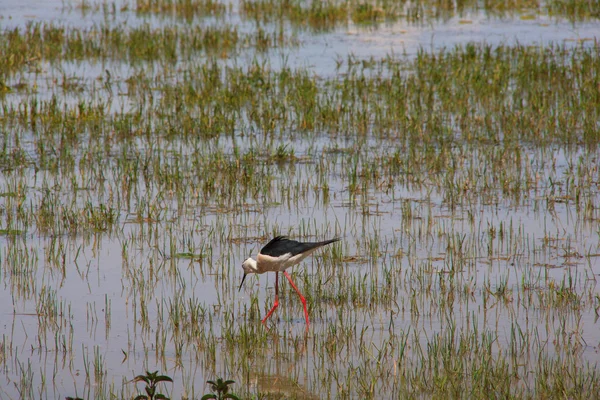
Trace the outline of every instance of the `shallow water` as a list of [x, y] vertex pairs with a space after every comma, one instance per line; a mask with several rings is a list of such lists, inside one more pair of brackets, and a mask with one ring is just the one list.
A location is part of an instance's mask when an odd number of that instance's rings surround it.
[[[166, 192], [147, 170], [188, 177], [204, 174], [197, 162], [218, 153], [261, 149], [261, 136], [208, 139], [195, 149], [175, 140], [140, 138], [135, 145], [120, 145], [116, 138], [102, 163], [85, 160], [86, 134], [75, 151], [75, 166], [64, 165], [56, 172], [35, 167], [6, 171], [0, 179], [2, 209], [25, 206], [39, 211], [45, 198], [54, 200], [56, 206], [118, 204], [118, 224], [107, 230], [71, 232], [63, 228], [43, 230], [33, 220], [24, 232], [0, 235], [1, 307], [0, 398], [62, 398], [75, 395], [86, 398], [137, 393], [131, 378], [146, 371], [159, 370], [176, 381], [165, 386], [171, 398], [200, 398], [208, 389], [204, 382], [217, 376], [237, 380], [233, 391], [264, 395], [274, 390], [298, 398], [363, 398], [383, 393], [406, 394], [402, 377], [423, 367], [421, 356], [437, 344], [489, 339], [490, 353], [518, 362], [514, 386], [535, 390], [535, 366], [549, 360], [584, 366], [598, 363], [597, 338], [598, 209], [587, 217], [566, 194], [564, 176], [578, 177], [570, 167], [597, 162], [597, 153], [582, 146], [538, 149], [522, 146], [536, 182], [514, 197], [494, 187], [489, 193], [476, 193], [477, 185], [458, 201], [438, 187], [435, 171], [424, 176], [425, 182], [410, 182], [411, 170], [380, 180], [381, 185], [354, 192], [349, 187], [352, 162], [344, 153], [355, 144], [351, 138], [321, 134], [306, 137], [285, 133], [272, 140], [293, 148], [296, 159], [279, 163], [261, 161], [255, 171], [264, 180], [269, 193], [232, 200], [226, 192], [207, 204], [194, 186]], [[323, 78], [337, 74], [336, 60], [380, 58], [391, 52], [413, 57], [419, 49], [432, 50], [473, 42], [542, 46], [552, 43], [592, 46], [598, 31], [598, 21], [572, 23], [541, 16], [531, 19], [486, 16], [483, 12], [463, 14], [425, 27], [398, 23], [369, 28], [352, 26], [329, 33], [299, 33], [299, 48], [273, 50], [266, 56], [275, 70], [284, 57], [292, 67], [307, 67]], [[261, 248], [275, 232], [309, 240], [340, 235], [344, 240], [294, 268], [294, 279], [310, 301], [311, 326], [307, 334], [300, 302], [287, 284], [282, 284], [281, 301], [266, 339], [260, 322], [274, 297], [273, 275], [251, 276], [240, 293], [241, 261]], [[21, 27], [31, 20], [87, 26], [104, 21], [96, 12], [65, 11], [58, 1], [5, 4], [1, 28]], [[357, 176], [370, 174], [365, 162], [396, 151], [397, 139], [374, 136], [366, 139]], [[104, 64], [82, 62], [62, 66], [47, 65], [34, 79], [43, 82], [48, 76], [62, 71], [91, 80], [103, 74]], [[456, 183], [469, 164], [486, 171], [476, 153], [457, 146], [450, 151], [463, 166], [455, 174]], [[8, 93], [2, 103], [13, 104], [28, 96], [43, 99], [57, 93], [51, 82], [33, 94]], [[139, 162], [139, 180], [128, 182], [122, 154]], [[34, 137], [22, 131], [23, 146], [33, 161], [38, 155]], [[598, 204], [598, 186], [582, 191], [591, 204]], [[131, 103], [124, 95], [113, 103], [112, 112]], [[257, 337], [254, 348], [237, 345], [248, 337]], [[131, 72], [126, 64], [114, 63], [123, 76]], [[90, 87], [72, 99], [73, 104], [90, 94]], [[326, 194], [318, 177], [325, 168]], [[135, 14], [122, 17], [134, 24]], [[227, 185], [216, 182], [216, 193]], [[15, 132], [4, 133], [10, 143]]]

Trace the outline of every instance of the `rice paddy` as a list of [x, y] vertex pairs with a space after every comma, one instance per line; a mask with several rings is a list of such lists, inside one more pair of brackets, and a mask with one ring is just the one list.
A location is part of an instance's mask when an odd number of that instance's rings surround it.
[[[145, 384], [173, 399], [198, 399], [227, 385], [240, 399], [511, 398], [594, 398], [599, 391], [600, 237], [600, 87], [599, 6], [590, 1], [431, 2], [287, 1], [139, 0], [110, 2], [52, 2], [35, 11], [12, 2], [0, 20], [0, 333], [0, 399], [131, 399], [145, 392]], [[274, 300], [274, 274], [251, 275], [238, 293], [243, 260], [259, 251], [275, 234], [309, 242], [339, 236], [344, 240], [322, 249], [289, 272], [307, 300], [312, 324], [306, 333], [302, 304], [284, 279], [280, 287], [280, 307], [264, 327], [260, 321]]]

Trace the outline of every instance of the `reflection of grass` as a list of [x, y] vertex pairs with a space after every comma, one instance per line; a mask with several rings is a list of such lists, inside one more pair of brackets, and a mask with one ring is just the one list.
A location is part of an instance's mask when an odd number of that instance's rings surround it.
[[205, 256], [202, 254], [196, 254], [189, 252], [179, 252], [181, 253], [176, 253], [172, 256], [176, 258], [195, 260], [200, 260]]

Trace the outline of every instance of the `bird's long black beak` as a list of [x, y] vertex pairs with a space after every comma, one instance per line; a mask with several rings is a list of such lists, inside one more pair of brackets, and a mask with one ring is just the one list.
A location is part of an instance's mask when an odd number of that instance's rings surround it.
[[245, 273], [244, 273], [241, 283], [239, 287], [239, 290], [237, 291], [241, 291], [241, 289], [243, 285], [244, 281], [246, 278], [247, 274]]

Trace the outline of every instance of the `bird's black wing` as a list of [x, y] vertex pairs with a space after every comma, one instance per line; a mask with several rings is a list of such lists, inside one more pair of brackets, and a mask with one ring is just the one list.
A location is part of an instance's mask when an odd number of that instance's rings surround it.
[[261, 249], [260, 254], [274, 257], [278, 257], [289, 253], [294, 256], [339, 240], [339, 237], [321, 242], [300, 242], [292, 240], [285, 236], [277, 236]]

